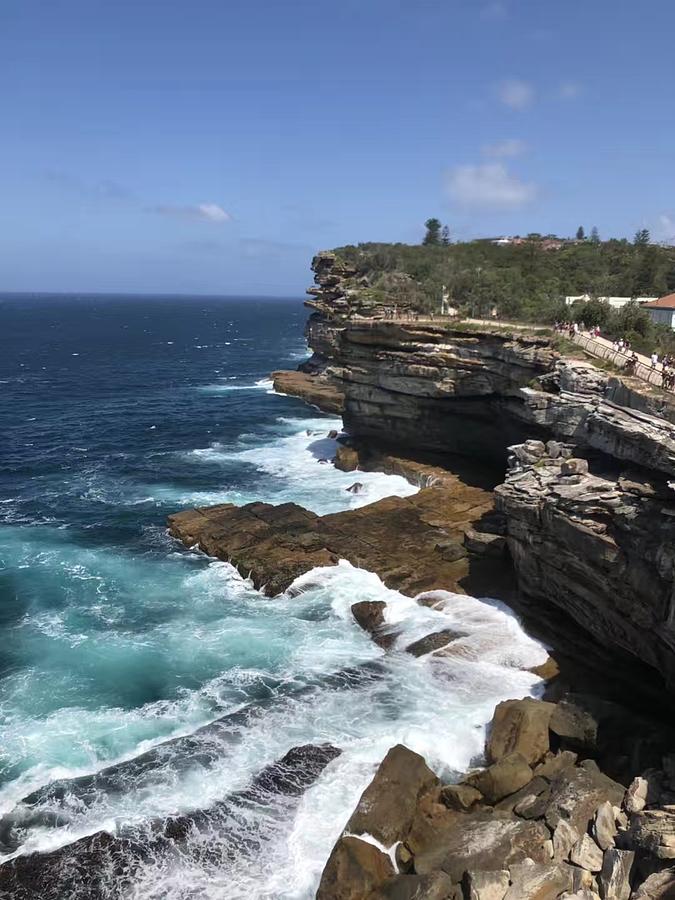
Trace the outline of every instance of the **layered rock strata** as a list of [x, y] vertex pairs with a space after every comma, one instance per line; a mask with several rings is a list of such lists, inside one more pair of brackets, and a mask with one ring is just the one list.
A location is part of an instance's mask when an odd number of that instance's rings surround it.
[[594, 462], [598, 474], [591, 473], [586, 459], [569, 459], [572, 449], [552, 441], [547, 445], [534, 441], [513, 448], [507, 481], [496, 489], [496, 506], [506, 517], [508, 546], [515, 565], [521, 595], [532, 605], [552, 604], [566, 612], [602, 646], [615, 646], [644, 661], [663, 675], [671, 688], [675, 688], [675, 494], [665, 480], [647, 476], [644, 471], [602, 469], [603, 462]]

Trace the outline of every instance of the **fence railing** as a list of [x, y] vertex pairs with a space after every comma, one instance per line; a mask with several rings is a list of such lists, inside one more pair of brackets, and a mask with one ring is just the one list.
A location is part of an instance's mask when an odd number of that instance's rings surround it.
[[[596, 357], [608, 360], [619, 368], [625, 368], [631, 356], [586, 335], [575, 333], [572, 338], [583, 349]], [[662, 373], [638, 359], [631, 374], [649, 383], [659, 387], [663, 387]]]

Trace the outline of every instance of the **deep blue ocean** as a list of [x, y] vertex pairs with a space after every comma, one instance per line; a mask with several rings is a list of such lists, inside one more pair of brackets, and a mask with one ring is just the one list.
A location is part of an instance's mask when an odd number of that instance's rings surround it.
[[[213, 822], [211, 851], [150, 860], [121, 895], [114, 885], [101, 885], [101, 896], [150, 898], [307, 898], [313, 896], [322, 865], [379, 759], [398, 740], [424, 753], [438, 771], [460, 771], [481, 749], [484, 724], [498, 699], [528, 693], [536, 680], [517, 666], [539, 662], [543, 652], [500, 606], [450, 594], [435, 611], [385, 588], [376, 576], [345, 564], [311, 573], [293, 595], [265, 599], [228, 565], [181, 547], [166, 534], [166, 515], [184, 508], [221, 502], [296, 501], [322, 514], [416, 490], [400, 478], [359, 473], [365, 494], [347, 492], [354, 478], [318, 460], [331, 456], [334, 444], [326, 435], [342, 423], [272, 389], [269, 374], [306, 358], [303, 301], [239, 298], [0, 296], [0, 857], [57, 848], [101, 829], [117, 833], [180, 812], [210, 809], [296, 745], [329, 741], [344, 750], [306, 794], [235, 822]], [[362, 599], [385, 599], [404, 644], [434, 629], [460, 624], [468, 636], [465, 658], [442, 662], [379, 649], [351, 620], [350, 605]], [[94, 774], [121, 762], [116, 779], [104, 778], [85, 793], [73, 779]], [[338, 674], [374, 664], [378, 676], [355, 680], [346, 689]], [[230, 715], [226, 737], [197, 729]], [[239, 832], [241, 851], [233, 854], [233, 829]], [[156, 747], [148, 765], [134, 761]]]

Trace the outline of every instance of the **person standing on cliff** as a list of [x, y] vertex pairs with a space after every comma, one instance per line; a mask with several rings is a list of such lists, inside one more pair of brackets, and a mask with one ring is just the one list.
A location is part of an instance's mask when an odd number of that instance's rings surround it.
[[651, 365], [652, 369], [656, 369], [659, 359], [658, 354], [655, 350], [651, 356]]

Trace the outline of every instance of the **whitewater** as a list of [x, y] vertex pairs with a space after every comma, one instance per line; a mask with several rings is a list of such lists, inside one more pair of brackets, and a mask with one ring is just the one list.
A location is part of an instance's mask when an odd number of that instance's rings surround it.
[[[98, 886], [102, 898], [311, 898], [332, 846], [386, 750], [399, 742], [422, 754], [437, 772], [450, 780], [480, 758], [486, 724], [499, 700], [538, 692], [540, 681], [526, 670], [544, 661], [545, 650], [525, 634], [511, 611], [494, 601], [436, 591], [433, 608], [385, 587], [376, 575], [343, 563], [303, 575], [281, 598], [265, 598], [229, 565], [181, 548], [166, 534], [165, 515], [186, 507], [227, 502], [296, 502], [322, 515], [417, 490], [401, 477], [359, 472], [363, 493], [348, 492], [356, 477], [330, 465], [340, 421], [273, 392], [268, 372], [295, 365], [305, 352], [302, 334], [304, 315], [300, 301], [95, 298], [1, 298], [3, 463], [0, 489], [0, 862], [35, 851], [51, 851], [98, 831], [149, 837], [154, 823], [176, 814], [203, 811], [209, 828], [189, 835], [181, 854], [151, 851], [123, 888], [112, 879]], [[232, 809], [226, 802], [295, 746], [330, 744], [342, 751], [300, 796], [279, 795]], [[350, 605], [361, 600], [385, 600], [389, 624], [400, 633], [394, 649], [384, 653], [352, 619]], [[450, 627], [462, 631], [461, 655], [412, 658], [402, 648], [431, 631]]]

